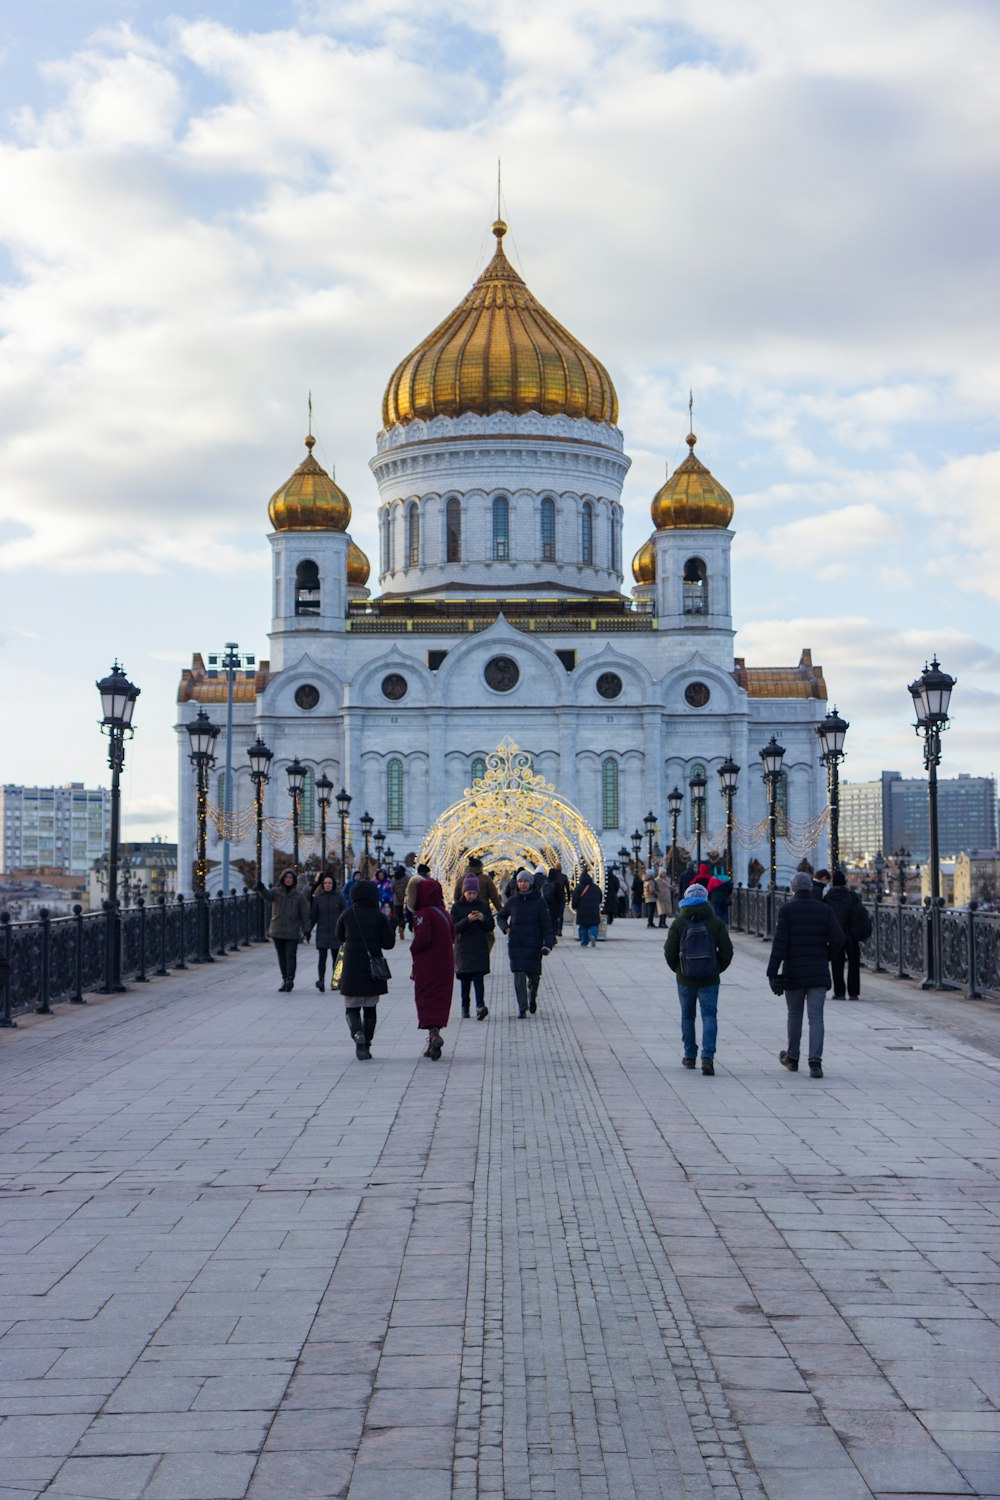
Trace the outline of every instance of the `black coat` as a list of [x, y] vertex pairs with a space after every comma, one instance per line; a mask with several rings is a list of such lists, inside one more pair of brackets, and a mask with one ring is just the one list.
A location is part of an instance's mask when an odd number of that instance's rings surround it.
[[[450, 913], [455, 932], [455, 971], [457, 975], [485, 974], [490, 972], [490, 935], [496, 926], [487, 901], [477, 898], [470, 901], [462, 899], [453, 905]], [[482, 914], [482, 920], [470, 921], [468, 916], [473, 910]]]
[[342, 995], [361, 997], [385, 994], [388, 987], [386, 980], [373, 978], [370, 971], [369, 955], [376, 956], [395, 946], [395, 928], [393, 923], [381, 913], [377, 905], [363, 904], [355, 900], [350, 909], [343, 911], [338, 920], [335, 933], [335, 944], [343, 946], [343, 966], [340, 988]]
[[603, 911], [613, 918], [618, 913], [618, 896], [620, 888], [620, 882], [615, 872], [608, 872], [606, 880], [606, 892]]
[[589, 876], [584, 876], [574, 891], [571, 904], [576, 914], [576, 925], [587, 927], [597, 927], [600, 920], [602, 901], [602, 892]]
[[551, 949], [553, 945], [553, 929], [548, 906], [539, 893], [532, 888], [525, 893], [517, 892], [507, 901], [497, 918], [497, 923], [508, 938], [508, 952], [511, 971], [532, 974], [541, 974], [543, 947]]
[[856, 892], [845, 886], [829, 886], [823, 899], [824, 905], [832, 911], [847, 942], [858, 943], [862, 940], [862, 928], [867, 925], [864, 921], [864, 909], [860, 898]]
[[320, 888], [313, 895], [311, 905], [311, 916], [314, 932], [315, 947], [329, 949], [337, 946], [336, 930], [337, 922], [344, 909], [343, 899], [339, 890], [327, 892]]
[[781, 976], [786, 989], [820, 987], [828, 990], [832, 984], [829, 961], [844, 948], [844, 937], [835, 916], [826, 901], [816, 901], [809, 891], [797, 893], [779, 909], [767, 971], [768, 979]]

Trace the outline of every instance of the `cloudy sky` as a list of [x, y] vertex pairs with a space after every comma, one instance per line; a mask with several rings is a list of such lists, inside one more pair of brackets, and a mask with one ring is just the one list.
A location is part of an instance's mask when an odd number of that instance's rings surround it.
[[34, 0], [5, 8], [0, 20], [0, 656], [8, 725], [0, 753], [0, 781], [97, 784], [106, 777], [93, 683], [118, 653], [142, 691], [126, 777], [126, 834], [175, 833], [174, 699], [180, 667], [231, 639], [266, 657], [269, 602], [266, 499], [301, 460], [308, 390], [313, 391], [318, 455], [352, 497], [354, 538], [375, 558], [376, 489], [369, 471], [384, 384], [395, 363], [459, 300], [490, 255], [497, 158], [502, 156], [509, 253], [539, 299], [605, 362], [616, 383], [631, 471], [625, 490], [628, 556], [649, 535], [649, 497], [683, 456], [690, 387], [701, 456], [734, 495], [736, 649], [755, 665], [791, 664], [810, 645], [851, 728], [846, 775], [859, 780], [887, 767], [922, 774], [906, 686], [933, 651], [958, 678], [944, 772], [1000, 772], [1000, 389], [997, 246], [1000, 242], [1000, 9], [993, 0], [840, 0], [836, 8], [781, 0], [429, 0], [178, 0]]

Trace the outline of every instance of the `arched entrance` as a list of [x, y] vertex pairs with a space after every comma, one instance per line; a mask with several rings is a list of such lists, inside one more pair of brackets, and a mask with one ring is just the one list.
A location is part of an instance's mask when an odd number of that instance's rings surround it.
[[572, 882], [576, 881], [584, 864], [603, 888], [604, 870], [599, 838], [576, 807], [556, 794], [554, 787], [532, 771], [529, 758], [508, 736], [486, 760], [486, 774], [463, 793], [463, 798], [440, 815], [425, 839], [420, 856], [447, 890], [470, 856], [479, 856], [496, 879], [506, 881], [516, 868], [559, 865]]

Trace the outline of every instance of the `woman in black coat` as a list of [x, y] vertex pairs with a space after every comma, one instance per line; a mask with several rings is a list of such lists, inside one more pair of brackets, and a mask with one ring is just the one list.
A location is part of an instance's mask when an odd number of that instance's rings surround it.
[[573, 895], [571, 904], [575, 912], [581, 947], [596, 946], [597, 936], [599, 929], [602, 901], [602, 894], [600, 889], [593, 881], [589, 873], [585, 869]]
[[489, 1013], [484, 1001], [484, 976], [490, 972], [490, 935], [494, 930], [495, 924], [488, 903], [479, 896], [479, 879], [474, 875], [468, 875], [463, 879], [461, 897], [451, 908], [451, 917], [455, 932], [455, 969], [460, 982], [462, 1017], [469, 1018], [471, 991], [475, 991], [477, 1020], [485, 1020]]
[[331, 972], [335, 968], [339, 947], [336, 935], [337, 922], [344, 909], [344, 903], [333, 876], [328, 873], [322, 876], [313, 892], [311, 903], [311, 919], [315, 935], [318, 964], [318, 977], [315, 986], [321, 993], [324, 989], [327, 952], [331, 954]]
[[543, 957], [551, 951], [553, 944], [552, 924], [548, 906], [534, 887], [533, 876], [523, 869], [517, 873], [515, 894], [508, 900], [497, 918], [497, 923], [508, 939], [508, 956], [513, 977], [519, 1019], [537, 1011], [537, 997], [541, 974]]
[[344, 998], [347, 1023], [356, 1047], [358, 1060], [370, 1060], [371, 1044], [376, 1028], [378, 998], [388, 990], [387, 980], [372, 976], [370, 960], [395, 946], [395, 926], [379, 909], [377, 886], [372, 881], [362, 880], [353, 885], [351, 907], [340, 914], [335, 931], [336, 944], [345, 947], [340, 989]]

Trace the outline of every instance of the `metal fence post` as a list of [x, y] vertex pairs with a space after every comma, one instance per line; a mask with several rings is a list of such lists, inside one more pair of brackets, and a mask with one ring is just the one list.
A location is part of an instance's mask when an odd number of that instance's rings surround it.
[[227, 906], [231, 923], [231, 941], [229, 945], [229, 951], [238, 951], [240, 946], [239, 935], [239, 902], [236, 889], [232, 888], [227, 899]]
[[880, 918], [882, 898], [881, 893], [876, 893], [874, 901], [875, 949], [874, 972], [883, 972], [883, 967], [881, 961], [881, 929]]
[[82, 908], [81, 904], [75, 904], [73, 910], [75, 931], [74, 936], [74, 990], [69, 999], [69, 1003], [81, 1005], [86, 1003], [82, 991], [83, 933], [83, 919]]
[[12, 979], [11, 963], [12, 947], [12, 937], [9, 912], [5, 910], [0, 915], [0, 936], [2, 936], [2, 947], [5, 964], [0, 973], [0, 989], [2, 993], [3, 1004], [0, 1019], [0, 1029], [14, 1029], [18, 1024], [12, 1020], [12, 999], [11, 995]]
[[148, 982], [148, 977], [146, 973], [146, 918], [145, 897], [139, 896], [136, 903], [139, 913], [139, 969], [136, 978], [136, 982]]
[[52, 1014], [50, 1001], [51, 924], [51, 914], [47, 908], [41, 908], [39, 914], [41, 926], [41, 967], [39, 1004], [35, 1006], [36, 1014], [45, 1015]]
[[178, 960], [174, 967], [183, 970], [188, 967], [185, 960], [186, 948], [185, 919], [185, 899], [182, 893], [177, 893], [179, 928], [179, 953]]
[[975, 939], [975, 914], [978, 909], [978, 903], [974, 900], [969, 903], [967, 915], [968, 969], [966, 992], [967, 997], [971, 999], [981, 999], [977, 986], [977, 973]]
[[241, 946], [246, 947], [250, 946], [250, 903], [249, 899], [250, 893], [248, 888], [244, 887], [242, 894], [242, 899], [243, 937]]
[[225, 893], [221, 889], [218, 898], [219, 929], [217, 954], [222, 957], [226, 956], [227, 949], [226, 934], [226, 927], [227, 905]]
[[161, 894], [157, 899], [160, 914], [159, 929], [160, 964], [155, 972], [157, 976], [164, 977], [168, 975], [167, 964], [167, 924], [166, 901], [165, 895]]
[[898, 902], [897, 911], [898, 933], [898, 977], [901, 979], [905, 978], [904, 947], [904, 923], [905, 897], [901, 895]]

